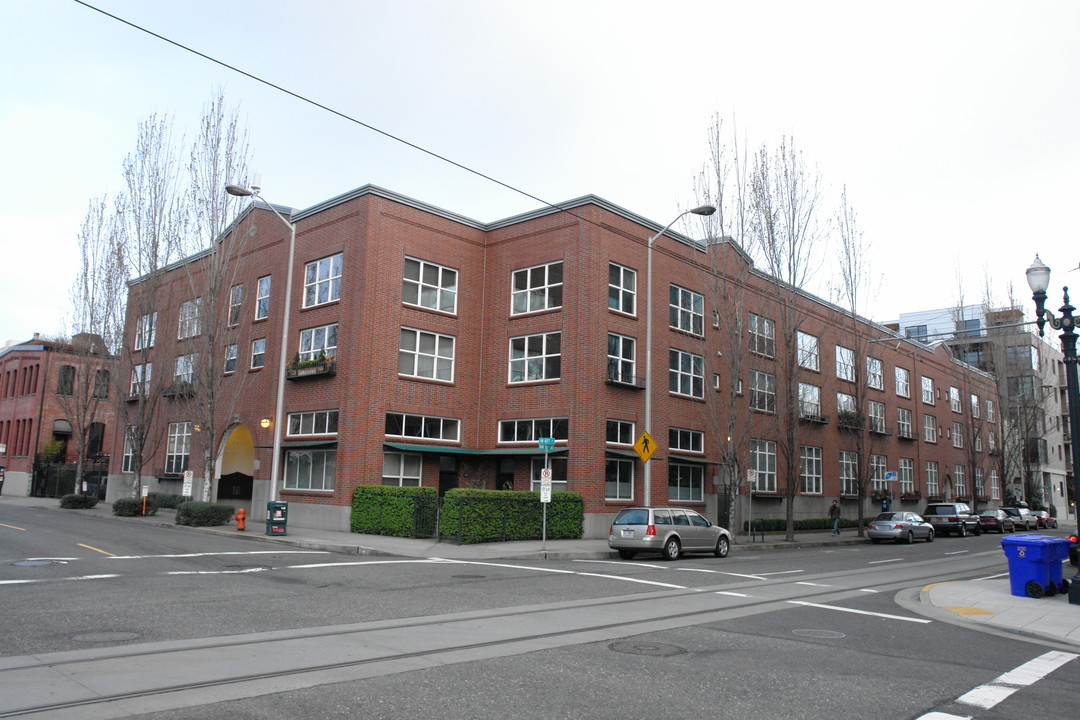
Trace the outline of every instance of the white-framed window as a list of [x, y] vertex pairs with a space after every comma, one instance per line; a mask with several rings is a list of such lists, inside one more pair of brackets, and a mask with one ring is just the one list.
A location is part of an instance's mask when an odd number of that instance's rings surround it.
[[821, 494], [823, 490], [823, 473], [822, 448], [813, 446], [800, 446], [800, 474], [803, 494]]
[[511, 338], [509, 352], [509, 383], [515, 383], [559, 379], [561, 375], [561, 332], [556, 331]]
[[307, 263], [305, 267], [304, 296], [303, 307], [307, 308], [339, 300], [340, 296], [343, 262], [342, 253], [337, 254]]
[[839, 451], [839, 475], [841, 491], [841, 495], [852, 496], [858, 495], [858, 480], [857, 476], [858, 466], [858, 460], [857, 453], [853, 451]]
[[898, 435], [901, 437], [910, 439], [914, 438], [912, 423], [912, 414], [910, 409], [902, 408], [897, 408]]
[[976, 452], [982, 452], [983, 448], [982, 437], [976, 430], [974, 438], [974, 448]]
[[799, 411], [801, 417], [810, 417], [815, 418], [822, 416], [820, 396], [822, 389], [818, 386], [806, 383], [799, 383], [798, 391], [799, 397]]
[[776, 475], [776, 441], [750, 439], [750, 452], [749, 467], [755, 471], [755, 477], [754, 492], [777, 492]]
[[878, 454], [871, 454], [869, 459], [870, 463], [871, 479], [871, 486], [873, 490], [879, 491], [883, 491], [887, 489], [887, 483], [885, 479], [887, 464], [886, 456]]
[[921, 394], [922, 402], [933, 406], [935, 403], [934, 382], [932, 378], [924, 376], [921, 376]]
[[406, 327], [401, 327], [400, 334], [398, 373], [403, 376], [418, 377], [450, 382], [454, 380], [455, 337]]
[[994, 402], [991, 400], [986, 400], [986, 413], [988, 422], [995, 422], [995, 415]]
[[700, 453], [703, 452], [703, 439], [704, 433], [700, 431], [671, 427], [669, 430], [669, 450]]
[[394, 412], [387, 412], [385, 422], [385, 435], [392, 437], [419, 438], [452, 441], [460, 441], [460, 419], [453, 418]]
[[140, 364], [133, 366], [129, 394], [132, 398], [141, 395], [146, 396], [150, 384], [153, 364], [149, 363]]
[[252, 341], [251, 354], [251, 369], [263, 368], [265, 364], [266, 338], [259, 338]]
[[139, 316], [136, 325], [135, 340], [133, 349], [137, 351], [147, 349], [154, 346], [156, 337], [156, 326], [158, 314], [157, 311]]
[[976, 419], [980, 418], [980, 405], [979, 398], [977, 394], [971, 393], [969, 399], [970, 404], [972, 417]]
[[608, 303], [609, 309], [631, 315], [636, 315], [636, 270], [610, 261], [609, 266], [609, 292]]
[[955, 420], [952, 424], [951, 438], [952, 436], [952, 445], [957, 448], [961, 448], [964, 446], [963, 439], [963, 425]]
[[135, 470], [135, 466], [133, 435], [136, 429], [135, 425], [128, 425], [124, 435], [124, 445], [121, 471], [124, 473], [133, 473]]
[[179, 315], [178, 334], [178, 339], [183, 339], [201, 334], [201, 297], [193, 300], [186, 301], [181, 303]]
[[338, 423], [339, 411], [335, 409], [289, 413], [287, 435], [292, 436], [329, 435], [336, 435], [338, 431]]
[[882, 390], [884, 386], [883, 373], [883, 364], [880, 359], [868, 356], [866, 359], [867, 375], [867, 385], [872, 388]]
[[910, 397], [910, 374], [907, 369], [898, 366], [894, 368], [895, 386], [895, 391], [898, 396], [905, 397]]
[[165, 472], [171, 474], [180, 474], [187, 470], [190, 456], [190, 443], [192, 428], [192, 422], [174, 422], [169, 424], [168, 431], [166, 453]]
[[232, 373], [236, 371], [238, 363], [238, 346], [235, 342], [225, 347], [224, 373]]
[[940, 492], [939, 485], [938, 461], [926, 461], [925, 466], [925, 474], [927, 493], [929, 497], [938, 497]]
[[990, 484], [990, 490], [991, 500], [1000, 500], [1000, 486], [998, 473], [996, 469], [991, 469], [989, 474]]
[[974, 471], [973, 479], [975, 495], [978, 497], [986, 497], [985, 490], [983, 469], [976, 467]]
[[336, 470], [336, 449], [306, 449], [302, 450], [290, 450], [286, 453], [284, 486], [286, 489], [299, 490], [329, 491], [334, 489]]
[[699, 293], [671, 283], [669, 291], [669, 327], [699, 336], [704, 334], [703, 296]]
[[953, 387], [949, 387], [949, 398], [951, 411], [958, 413], [962, 411], [959, 388]]
[[899, 458], [898, 463], [898, 469], [899, 491], [902, 494], [909, 494], [914, 493], [915, 489], [914, 476], [914, 460], [911, 458]]
[[956, 497], [968, 497], [968, 493], [966, 485], [966, 469], [964, 465], [958, 464], [954, 465], [953, 484]]
[[753, 353], [767, 357], [775, 357], [775, 326], [773, 321], [750, 312], [748, 320], [749, 350]]
[[[549, 457], [548, 461], [551, 472], [552, 492], [566, 491], [568, 487], [567, 476], [567, 461], [565, 457]], [[532, 457], [530, 465], [530, 489], [534, 492], [539, 492], [541, 485], [541, 475], [545, 465], [545, 459], [541, 457]]]
[[194, 383], [197, 361], [197, 354], [191, 353], [192, 354], [181, 355], [176, 357], [174, 376], [174, 383], [184, 383], [190, 384]]
[[535, 442], [544, 437], [553, 438], [558, 442], [568, 440], [568, 418], [531, 418], [499, 421], [499, 443]]
[[870, 400], [868, 403], [868, 410], [869, 430], [883, 435], [886, 431], [885, 408], [885, 404], [881, 402]]
[[987, 431], [987, 447], [990, 452], [994, 452], [996, 449], [996, 434], [992, 429]]
[[672, 348], [669, 351], [669, 392], [676, 394], [699, 398], [704, 398], [704, 358], [700, 355]]
[[809, 370], [815, 371], [819, 371], [819, 346], [818, 339], [816, 336], [797, 330], [798, 360], [799, 366]]
[[857, 409], [856, 400], [854, 396], [847, 393], [837, 392], [837, 409], [839, 413], [857, 413]]
[[243, 289], [242, 283], [230, 287], [230, 294], [228, 324], [230, 326], [235, 326], [239, 324], [242, 303]]
[[458, 283], [458, 270], [416, 258], [406, 257], [404, 261], [403, 302], [408, 305], [421, 307], [451, 314], [456, 313], [456, 303]]
[[924, 441], [930, 443], [937, 443], [937, 425], [935, 416], [925, 415], [923, 416], [924, 434]]
[[516, 270], [512, 274], [512, 316], [562, 307], [563, 283], [563, 261], [558, 261]]
[[269, 317], [269, 311], [271, 280], [271, 276], [268, 275], [258, 278], [256, 287], [255, 320], [261, 320]]
[[669, 501], [684, 502], [703, 502], [704, 474], [703, 465], [678, 463], [669, 463], [668, 496]]
[[636, 385], [635, 366], [635, 338], [612, 333], [608, 333], [608, 340], [607, 363], [608, 363], [607, 380], [614, 383], [629, 385]]
[[855, 381], [855, 376], [854, 353], [853, 349], [837, 345], [835, 349], [836, 353], [836, 374], [837, 378], [853, 382]]
[[633, 499], [634, 469], [634, 462], [629, 459], [607, 457], [605, 465], [605, 499], [612, 500], [628, 501]]
[[423, 463], [422, 455], [414, 453], [388, 452], [384, 453], [384, 459], [382, 479], [382, 485], [405, 487], [421, 487], [421, 478]]
[[775, 382], [775, 376], [768, 373], [753, 370], [749, 370], [750, 390], [750, 407], [755, 410], [771, 413], [775, 412], [776, 393]]
[[606, 442], [610, 444], [625, 445], [633, 445], [636, 439], [635, 430], [635, 426], [633, 422], [608, 418], [606, 422]]
[[338, 323], [301, 330], [299, 355], [301, 361], [307, 361], [318, 360], [322, 356], [329, 358], [336, 356], [337, 345]]

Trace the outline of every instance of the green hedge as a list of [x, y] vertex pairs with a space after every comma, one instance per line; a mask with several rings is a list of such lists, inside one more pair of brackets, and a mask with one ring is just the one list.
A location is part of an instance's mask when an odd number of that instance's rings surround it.
[[[114, 515], [128, 517], [143, 516], [143, 498], [121, 498], [114, 501], [112, 506]], [[154, 499], [149, 496], [146, 498], [145, 511], [145, 515], [149, 516], [157, 514], [158, 505]]]
[[197, 527], [225, 525], [231, 522], [235, 509], [229, 505], [197, 501], [183, 502], [178, 508], [176, 516], [176, 524]]
[[69, 494], [61, 497], [60, 502], [60, 507], [66, 509], [89, 509], [95, 507], [98, 503], [98, 498], [93, 496], [80, 494]]
[[432, 537], [436, 531], [436, 519], [438, 511], [438, 498], [436, 489], [429, 487], [405, 487], [374, 485], [357, 485], [353, 494], [350, 524], [352, 532], [403, 537]]
[[175, 509], [185, 502], [190, 501], [190, 497], [181, 495], [152, 492], [148, 494], [148, 498], [154, 501], [158, 508], [168, 508]]
[[[444, 498], [440, 520], [440, 535], [456, 537], [461, 544], [539, 539], [543, 536], [543, 510], [539, 492], [454, 489], [447, 492]], [[583, 500], [577, 492], [553, 492], [547, 512], [547, 539], [578, 539], [583, 533]]]
[[[811, 518], [794, 520], [794, 531], [800, 531], [832, 530], [833, 525], [833, 519], [827, 518]], [[787, 521], [783, 518], [764, 518], [765, 532], [785, 532], [787, 528]], [[856, 519], [841, 518], [839, 524], [840, 528], [854, 528], [859, 525]], [[753, 521], [753, 531], [761, 532], [760, 519], [756, 518], [752, 521], [743, 521], [742, 532], [748, 532], [748, 523]]]

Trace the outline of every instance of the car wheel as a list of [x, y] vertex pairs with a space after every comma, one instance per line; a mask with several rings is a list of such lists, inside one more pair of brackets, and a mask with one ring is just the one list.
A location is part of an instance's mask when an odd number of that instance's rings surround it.
[[914, 536], [912, 531], [909, 530], [907, 533], [906, 538], [905, 540], [906, 544], [913, 544], [914, 540]]
[[1063, 594], [1067, 593], [1070, 585], [1069, 581], [1063, 578], [1060, 584], [1059, 591]]
[[926, 540], [927, 543], [933, 542], [935, 533], [934, 533], [933, 529], [931, 529], [928, 534]]
[[966, 530], [966, 524], [961, 522], [956, 532], [958, 537], [965, 537], [967, 533]]
[[728, 556], [730, 549], [730, 543], [726, 537], [722, 536], [718, 538], [714, 551], [714, 555], [718, 558], [725, 558]]
[[973, 530], [973, 535], [977, 537], [981, 536], [982, 532], [982, 527], [978, 525], [977, 524]]
[[663, 556], [665, 560], [672, 561], [676, 560], [680, 557], [681, 551], [681, 545], [677, 537], [671, 537], [666, 542], [663, 549]]
[[618, 551], [619, 557], [625, 560], [630, 560], [634, 558], [636, 554], [635, 550], [625, 549], [619, 549]]

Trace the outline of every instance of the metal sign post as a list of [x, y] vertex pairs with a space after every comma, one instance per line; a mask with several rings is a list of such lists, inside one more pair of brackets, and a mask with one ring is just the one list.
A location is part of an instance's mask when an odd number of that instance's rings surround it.
[[546, 551], [546, 523], [547, 507], [551, 500], [551, 495], [552, 489], [551, 480], [552, 474], [550, 466], [550, 451], [554, 449], [555, 438], [539, 438], [539, 447], [544, 453], [544, 467], [541, 474], [540, 493], [540, 500], [542, 504], [542, 551]]
[[753, 542], [752, 528], [753, 516], [752, 510], [753, 494], [756, 484], [756, 470], [751, 468], [746, 471], [749, 494], [749, 505], [747, 523], [748, 535]]

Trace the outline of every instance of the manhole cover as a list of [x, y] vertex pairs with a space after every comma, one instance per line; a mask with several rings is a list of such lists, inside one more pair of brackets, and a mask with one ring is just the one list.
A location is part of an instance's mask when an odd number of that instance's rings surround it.
[[136, 639], [140, 637], [138, 633], [124, 632], [100, 632], [96, 633], [90, 633], [77, 635], [72, 637], [74, 641], [100, 643], [109, 642], [116, 642]]
[[845, 634], [840, 632], [834, 631], [815, 629], [794, 629], [793, 633], [800, 636], [824, 639], [837, 639], [844, 638]]
[[480, 574], [459, 574], [451, 576], [456, 579], [482, 579], [487, 576]]
[[22, 561], [18, 561], [13, 563], [13, 565], [18, 566], [38, 566], [55, 564], [50, 560], [24, 560]]
[[662, 657], [669, 657], [688, 653], [685, 649], [675, 645], [660, 643], [641, 642], [629, 641], [615, 642], [608, 646], [610, 650], [621, 653], [641, 656]]

